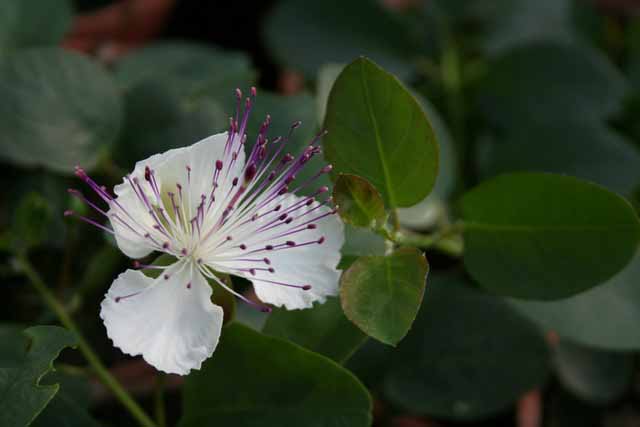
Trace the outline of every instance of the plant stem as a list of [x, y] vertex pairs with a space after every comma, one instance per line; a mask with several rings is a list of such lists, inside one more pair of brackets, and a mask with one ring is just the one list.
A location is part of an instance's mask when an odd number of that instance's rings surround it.
[[462, 241], [460, 239], [460, 235], [463, 230], [463, 224], [457, 223], [445, 227], [431, 234], [426, 235], [404, 231], [397, 232], [394, 237], [395, 242], [402, 245], [413, 246], [425, 249], [428, 248], [435, 248], [452, 256], [458, 256], [462, 255], [463, 249]]
[[122, 403], [142, 427], [156, 427], [154, 422], [134, 400], [104, 365], [88, 343], [82, 335], [79, 329], [62, 304], [56, 298], [26, 257], [22, 256], [18, 256], [15, 260], [15, 264], [18, 270], [22, 272], [30, 281], [32, 285], [38, 292], [45, 302], [56, 315], [62, 325], [63, 325], [77, 336], [78, 344], [78, 348], [103, 384], [110, 389], [118, 400]]
[[161, 372], [157, 372], [156, 377], [154, 398], [155, 412], [155, 416], [158, 427], [166, 427], [166, 417], [164, 401], [164, 394], [165, 374]]

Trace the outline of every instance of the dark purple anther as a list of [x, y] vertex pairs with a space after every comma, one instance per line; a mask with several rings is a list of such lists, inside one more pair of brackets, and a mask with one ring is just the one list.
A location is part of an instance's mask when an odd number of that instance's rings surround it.
[[265, 248], [265, 250], [273, 250], [274, 247], [271, 245], [266, 245]]
[[288, 186], [286, 185], [284, 186], [278, 191], [278, 195], [284, 195], [288, 190]]
[[277, 218], [281, 221], [286, 219], [287, 218], [287, 214], [285, 213], [283, 214], [282, 214]]
[[239, 247], [241, 250], [246, 250], [247, 248], [248, 247], [244, 244], [240, 244]]
[[191, 289], [191, 282], [190, 282], [188, 283], [187, 283], [186, 287], [188, 288], [186, 289]]
[[306, 228], [311, 229], [315, 229], [318, 227], [314, 224], [310, 224], [306, 226], [308, 227]]
[[280, 205], [278, 205], [272, 210], [275, 212], [279, 211], [281, 209], [282, 205], [278, 204]]
[[323, 235], [322, 237], [318, 239], [317, 243], [320, 244], [324, 243], [325, 239], [325, 238]]
[[231, 241], [232, 240], [232, 236], [230, 235], [226, 237], [226, 241]]
[[169, 280], [170, 276], [168, 274], [164, 274], [163, 278], [166, 280]]
[[292, 219], [294, 218], [290, 217], [286, 219], [285, 224], [289, 224], [294, 220]]
[[271, 263], [271, 262], [268, 258], [264, 257], [266, 258], [263, 258], [263, 261], [268, 265], [272, 264]]
[[286, 241], [286, 245], [291, 247], [296, 246], [296, 243], [293, 241]]
[[215, 166], [218, 171], [222, 170], [223, 166], [223, 162], [220, 160], [216, 160]]
[[245, 172], [245, 182], [248, 182], [252, 180], [255, 176], [257, 172], [257, 168], [255, 163], [251, 163], [247, 168]]
[[146, 181], [150, 182], [151, 178], [151, 171], [149, 167], [147, 166], [145, 166], [144, 176]]
[[165, 249], [168, 249], [170, 245], [170, 243], [168, 242], [164, 242], [162, 246], [164, 250]]
[[239, 178], [235, 177], [232, 182], [232, 185], [235, 186], [238, 184], [238, 179]]
[[275, 273], [275, 269], [270, 267], [269, 269], [268, 267], [268, 271], [271, 273]]
[[303, 287], [302, 285], [302, 290], [309, 290], [311, 289], [311, 285], [304, 285]]
[[255, 269], [249, 269], [249, 273], [254, 276], [255, 276], [256, 272], [255, 273]]

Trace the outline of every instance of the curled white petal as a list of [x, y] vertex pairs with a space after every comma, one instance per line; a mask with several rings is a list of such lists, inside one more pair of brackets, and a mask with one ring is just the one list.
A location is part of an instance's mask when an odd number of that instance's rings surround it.
[[182, 261], [174, 264], [168, 268], [156, 279], [149, 278], [139, 271], [128, 270], [120, 275], [113, 283], [101, 305], [100, 315], [104, 322], [109, 338], [124, 352], [131, 355], [142, 355], [145, 360], [156, 368], [164, 372], [185, 375], [192, 369], [199, 369], [203, 361], [211, 356], [218, 343], [223, 320], [223, 310], [211, 302], [211, 288], [192, 262]]

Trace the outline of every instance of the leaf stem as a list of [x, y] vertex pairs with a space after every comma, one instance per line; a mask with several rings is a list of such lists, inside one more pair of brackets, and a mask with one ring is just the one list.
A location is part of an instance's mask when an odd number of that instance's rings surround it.
[[17, 270], [23, 273], [29, 280], [31, 284], [38, 292], [44, 301], [57, 316], [61, 324], [71, 331], [77, 336], [78, 342], [78, 348], [103, 384], [110, 389], [118, 400], [122, 403], [142, 427], [157, 427], [151, 419], [137, 403], [132, 398], [128, 393], [104, 365], [83, 336], [77, 326], [64, 307], [56, 298], [26, 257], [22, 256], [18, 256], [14, 261]]

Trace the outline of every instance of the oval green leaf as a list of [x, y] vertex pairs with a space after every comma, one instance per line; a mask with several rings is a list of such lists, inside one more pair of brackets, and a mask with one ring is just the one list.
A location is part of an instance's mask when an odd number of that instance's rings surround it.
[[366, 0], [351, 0], [347, 2], [339, 0], [327, 0], [310, 2], [298, 0], [279, 1], [266, 21], [266, 40], [267, 46], [278, 62], [288, 67], [301, 71], [310, 78], [314, 78], [319, 68], [328, 62], [347, 63], [360, 54], [369, 56], [393, 72], [408, 76], [413, 67], [410, 57], [418, 51], [417, 46], [411, 39], [407, 24], [403, 24], [398, 15], [393, 14], [374, 1]]
[[344, 363], [364, 342], [368, 338], [358, 328], [345, 317], [338, 298], [328, 298], [326, 302], [307, 310], [295, 310], [275, 309], [268, 319], [262, 331], [266, 334], [286, 339], [310, 350], [328, 357], [339, 363]]
[[92, 168], [116, 138], [121, 124], [122, 109], [121, 102], [116, 86], [105, 70], [85, 57], [56, 48], [31, 49], [15, 54], [0, 67], [0, 97], [3, 101], [0, 105], [0, 145], [3, 149], [0, 155], [8, 160], [24, 166], [43, 166], [61, 173], [72, 173], [75, 165]]
[[183, 42], [154, 43], [140, 50], [136, 50], [124, 57], [116, 65], [116, 79], [126, 91], [140, 84], [151, 83], [159, 84], [171, 90], [185, 102], [191, 102], [203, 96], [213, 97], [216, 101], [231, 105], [235, 88], [246, 89], [255, 81], [256, 73], [251, 67], [250, 59], [242, 53], [223, 51], [199, 44]]
[[465, 243], [464, 263], [467, 270], [480, 285], [494, 293], [521, 298], [546, 300], [564, 298], [589, 289], [612, 277], [628, 263], [634, 254], [640, 237], [640, 223], [632, 207], [622, 198], [599, 186], [570, 177], [550, 174], [523, 173], [499, 176], [480, 185], [466, 194], [461, 201]]
[[640, 324], [640, 287], [637, 282], [640, 275], [640, 253], [637, 253], [625, 269], [603, 284], [578, 295], [558, 301], [529, 301], [509, 299], [510, 303], [523, 314], [535, 322], [546, 331], [552, 331], [563, 337], [582, 344], [598, 348], [623, 351], [640, 350], [640, 336], [635, 328], [628, 326]]
[[555, 349], [554, 356], [555, 370], [560, 381], [566, 388], [585, 401], [598, 405], [605, 405], [611, 403], [622, 396], [631, 383], [634, 370], [634, 354], [599, 350], [586, 347], [564, 340], [559, 342]]
[[346, 316], [368, 335], [386, 344], [395, 345], [407, 334], [416, 316], [423, 297], [426, 279], [429, 267], [426, 259], [421, 252], [413, 248], [402, 248], [387, 256], [369, 256], [361, 257], [346, 270], [341, 277], [340, 290], [341, 303]]
[[268, 337], [239, 324], [231, 324], [223, 330], [221, 342], [213, 356], [204, 363], [202, 369], [187, 377], [184, 390], [184, 414], [179, 427], [229, 426], [256, 427], [298, 427], [302, 425], [310, 427], [369, 427], [371, 423], [371, 401], [367, 391], [352, 374], [331, 360], [278, 338]]
[[390, 208], [412, 206], [426, 197], [431, 191], [435, 183], [438, 171], [438, 146], [431, 126], [423, 110], [415, 99], [394, 76], [388, 73], [366, 58], [360, 58], [346, 67], [335, 82], [329, 97], [325, 122], [325, 127], [329, 132], [323, 140], [326, 159], [334, 165], [334, 171], [358, 175], [368, 180], [380, 193]]
[[3, 0], [0, 4], [0, 57], [19, 48], [33, 47], [58, 44], [70, 27], [73, 16], [73, 10], [70, 0], [42, 0], [35, 2], [20, 0]]
[[549, 363], [546, 343], [536, 327], [499, 299], [474, 289], [463, 278], [442, 276], [431, 279], [427, 295], [413, 328], [391, 357], [390, 370], [387, 374], [384, 387], [386, 395], [393, 403], [410, 412], [461, 421], [475, 420], [503, 410], [528, 391], [543, 384], [548, 374]]
[[333, 188], [333, 200], [343, 221], [358, 227], [366, 227], [374, 229], [380, 228], [384, 225], [385, 217], [385, 212], [384, 203], [378, 191], [366, 180], [356, 175], [346, 174], [340, 174]]

